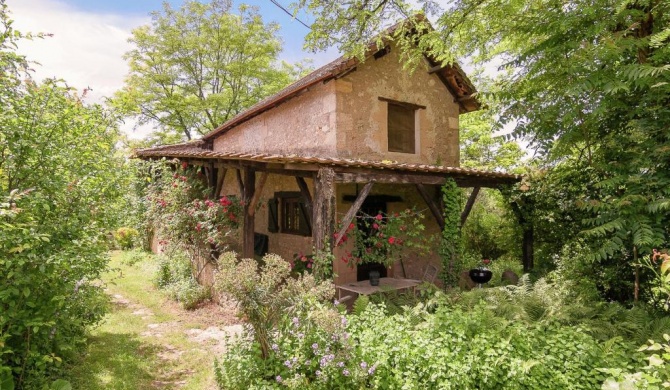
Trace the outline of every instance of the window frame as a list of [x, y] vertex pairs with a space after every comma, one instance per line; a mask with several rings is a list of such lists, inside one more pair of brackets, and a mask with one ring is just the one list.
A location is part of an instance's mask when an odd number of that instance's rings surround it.
[[[391, 153], [414, 154], [414, 155], [419, 154], [420, 148], [420, 115], [418, 111], [426, 108], [426, 106], [405, 102], [395, 100], [382, 97], [379, 97], [379, 100], [387, 103], [386, 121], [386, 150]], [[391, 132], [391, 125], [392, 121], [390, 120], [391, 112], [391, 107], [395, 107], [409, 111], [412, 111], [412, 117], [413, 143], [413, 147], [411, 151], [409, 150], [392, 149], [389, 144]]]

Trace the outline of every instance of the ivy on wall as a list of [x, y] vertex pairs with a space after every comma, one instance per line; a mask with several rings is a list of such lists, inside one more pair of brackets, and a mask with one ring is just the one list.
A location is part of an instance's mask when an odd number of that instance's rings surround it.
[[439, 253], [442, 264], [442, 277], [446, 289], [457, 285], [460, 271], [462, 267], [462, 256], [463, 248], [460, 229], [460, 219], [461, 207], [460, 202], [461, 196], [461, 192], [453, 179], [448, 179], [441, 189], [444, 206], [444, 227], [441, 238]]

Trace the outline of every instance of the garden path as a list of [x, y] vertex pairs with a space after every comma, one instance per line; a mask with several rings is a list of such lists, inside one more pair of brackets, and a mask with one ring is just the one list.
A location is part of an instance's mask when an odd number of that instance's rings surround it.
[[225, 336], [241, 332], [242, 326], [237, 318], [233, 304], [228, 302], [220, 304], [209, 302], [192, 311], [187, 311], [155, 289], [151, 281], [156, 266], [150, 259], [131, 265], [123, 262], [124, 255], [118, 252], [113, 254], [111, 266], [116, 270], [106, 275], [107, 290], [112, 302], [110, 311], [101, 326], [92, 331], [87, 352], [72, 369], [73, 388], [88, 389], [193, 389], [204, 390], [215, 389], [213, 362], [225, 349]]

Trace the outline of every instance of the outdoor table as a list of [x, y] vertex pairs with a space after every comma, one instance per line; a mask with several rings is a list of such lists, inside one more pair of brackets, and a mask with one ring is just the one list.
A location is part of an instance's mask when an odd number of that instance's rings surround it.
[[340, 285], [336, 285], [338, 292], [338, 300], [342, 299], [342, 290], [364, 295], [369, 295], [377, 292], [384, 291], [399, 290], [412, 288], [412, 289], [419, 285], [422, 281], [410, 279], [400, 279], [384, 277], [379, 279], [380, 282], [378, 286], [372, 286], [369, 280], [365, 280], [352, 283], [347, 283]]

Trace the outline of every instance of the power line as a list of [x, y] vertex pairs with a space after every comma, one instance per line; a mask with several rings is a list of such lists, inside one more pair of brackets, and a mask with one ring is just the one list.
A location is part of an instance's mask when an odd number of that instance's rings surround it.
[[287, 14], [296, 20], [300, 23], [307, 28], [311, 30], [311, 27], [305, 23], [295, 16], [288, 10], [275, 0], [270, 0], [272, 3], [282, 10]]

